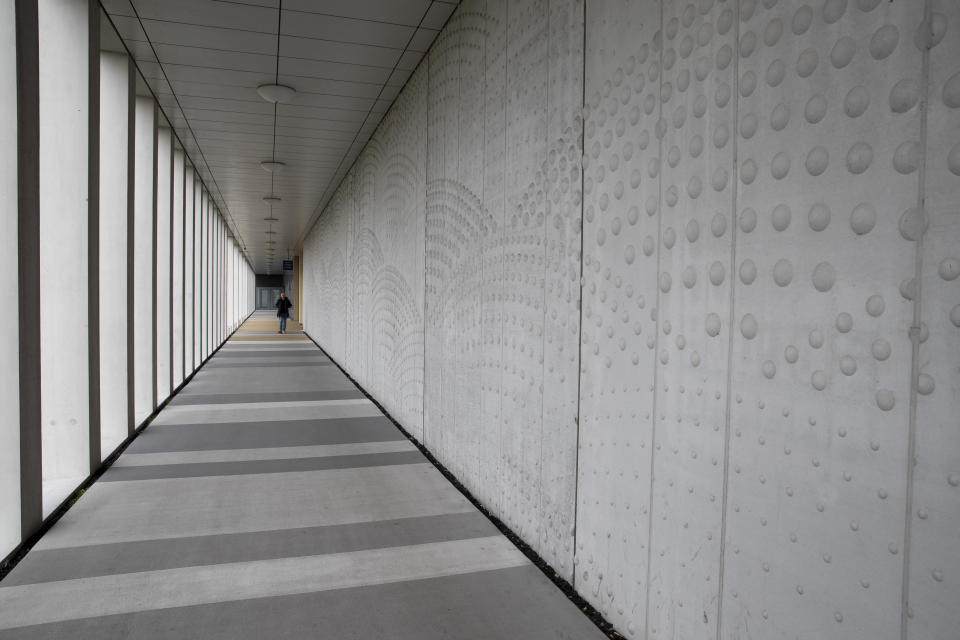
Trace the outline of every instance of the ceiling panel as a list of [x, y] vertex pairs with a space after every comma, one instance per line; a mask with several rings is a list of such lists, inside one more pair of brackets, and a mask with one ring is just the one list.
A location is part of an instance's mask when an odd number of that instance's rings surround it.
[[[286, 255], [296, 251], [307, 229], [350, 167], [457, 3], [421, 0], [286, 0], [278, 14], [278, 0], [103, 0], [103, 5], [180, 140], [257, 273], [271, 269], [271, 254]], [[258, 97], [256, 86], [275, 82], [293, 87], [297, 92], [290, 104], [272, 105]], [[287, 163], [285, 171], [270, 175], [260, 167], [261, 160], [274, 159]], [[271, 192], [283, 198], [280, 204], [270, 207], [261, 200]], [[276, 244], [266, 244], [268, 229]]]

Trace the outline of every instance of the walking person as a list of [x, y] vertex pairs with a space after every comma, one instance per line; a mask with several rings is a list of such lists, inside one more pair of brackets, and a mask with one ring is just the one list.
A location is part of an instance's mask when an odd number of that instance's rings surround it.
[[277, 314], [279, 318], [279, 329], [278, 333], [285, 334], [286, 330], [286, 325], [289, 315], [289, 309], [293, 307], [293, 304], [286, 298], [285, 293], [281, 292], [280, 296], [275, 305], [278, 309]]

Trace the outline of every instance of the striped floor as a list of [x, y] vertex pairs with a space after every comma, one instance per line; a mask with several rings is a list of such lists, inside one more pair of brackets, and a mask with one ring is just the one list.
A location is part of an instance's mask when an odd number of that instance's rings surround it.
[[0, 638], [235, 638], [545, 639], [599, 639], [605, 637], [405, 439], [386, 417], [300, 331], [278, 336], [271, 315], [256, 313], [228, 342], [0, 584]]

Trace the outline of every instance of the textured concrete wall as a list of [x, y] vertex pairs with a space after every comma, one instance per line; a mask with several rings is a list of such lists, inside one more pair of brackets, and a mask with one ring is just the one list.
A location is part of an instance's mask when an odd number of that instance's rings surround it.
[[[612, 0], [503, 1], [464, 1], [306, 241], [304, 253], [307, 330], [508, 525], [515, 529], [619, 629], [632, 638], [950, 638], [960, 622], [960, 321], [960, 8], [950, 0], [884, 3], [880, 0], [639, 2]], [[390, 296], [375, 304], [376, 274], [391, 271]]]

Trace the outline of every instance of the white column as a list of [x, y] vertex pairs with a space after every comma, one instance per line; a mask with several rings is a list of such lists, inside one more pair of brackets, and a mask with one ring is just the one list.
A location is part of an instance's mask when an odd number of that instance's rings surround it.
[[194, 210], [195, 204], [194, 183], [194, 172], [192, 167], [187, 165], [184, 176], [185, 184], [184, 188], [185, 194], [184, 202], [185, 212], [183, 227], [184, 231], [184, 290], [183, 303], [184, 331], [183, 335], [184, 345], [184, 376], [188, 376], [194, 371], [194, 363], [193, 359], [194, 349], [193, 321], [194, 313], [194, 278], [193, 274], [194, 254]]
[[172, 353], [172, 385], [175, 389], [183, 381], [184, 331], [183, 313], [184, 307], [184, 223], [184, 155], [182, 149], [175, 149], [173, 160], [173, 199], [172, 214], [173, 218], [172, 231]]
[[39, 41], [41, 291], [41, 368], [43, 479], [43, 513], [46, 517], [89, 473], [89, 364], [87, 323], [88, 131], [88, 9], [87, 0], [40, 0], [38, 5]]
[[135, 422], [138, 426], [152, 413], [153, 385], [152, 324], [154, 309], [152, 276], [153, 262], [152, 250], [153, 234], [153, 198], [155, 107], [153, 99], [149, 97], [137, 96], [135, 108], [135, 170], [134, 187], [135, 191], [134, 256], [134, 368]]
[[157, 402], [162, 403], [170, 394], [170, 293], [171, 279], [170, 275], [171, 259], [170, 253], [171, 191], [172, 131], [166, 127], [160, 127], [158, 131], [156, 167], [157, 177], [156, 209], [157, 221], [156, 307], [157, 345], [156, 379], [157, 389]]
[[195, 195], [193, 253], [193, 275], [194, 279], [193, 300], [194, 317], [192, 330], [194, 338], [193, 363], [193, 369], [196, 370], [202, 359], [201, 341], [202, 327], [202, 225], [204, 206], [204, 197], [203, 186], [199, 179], [199, 175], [194, 172]]
[[21, 523], [20, 504], [20, 421], [19, 390], [19, 319], [16, 310], [18, 306], [18, 138], [15, 14], [13, 0], [1, 0], [0, 5], [0, 292], [6, 312], [0, 316], [0, 556], [5, 556], [20, 541]]
[[101, 457], [106, 458], [127, 436], [127, 312], [125, 283], [127, 270], [128, 125], [128, 55], [102, 51], [100, 61], [100, 121], [109, 125], [100, 127], [100, 266], [100, 337]]

